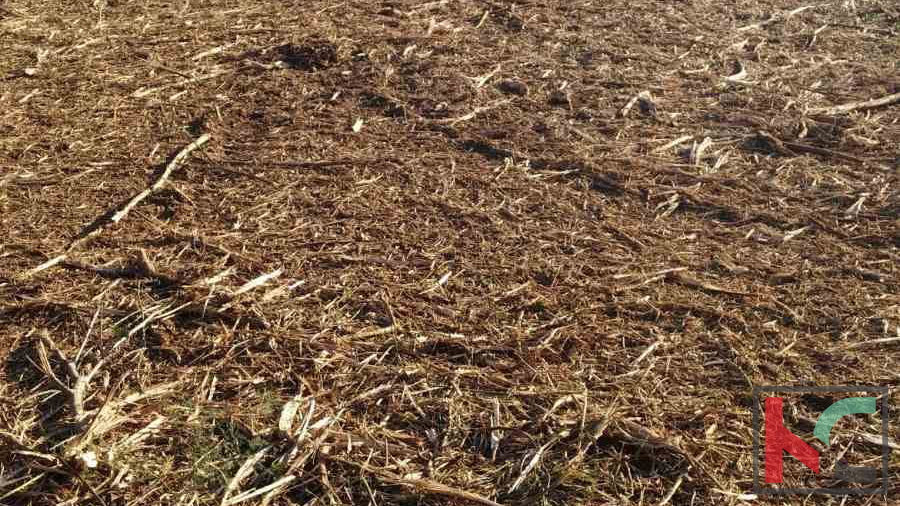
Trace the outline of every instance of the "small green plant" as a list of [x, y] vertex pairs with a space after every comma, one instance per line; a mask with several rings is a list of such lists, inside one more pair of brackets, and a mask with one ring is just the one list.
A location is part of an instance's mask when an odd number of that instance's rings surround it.
[[250, 435], [230, 421], [221, 419], [210, 419], [205, 423], [199, 425], [190, 438], [190, 454], [193, 465], [193, 481], [196, 487], [211, 490], [215, 490], [226, 485], [244, 461], [265, 446], [267, 442], [261, 438]]
[[260, 416], [267, 417], [275, 416], [280, 410], [284, 402], [276, 389], [264, 389], [259, 392], [258, 397], [258, 412]]
[[880, 20], [883, 16], [883, 14], [879, 12], [867, 12], [860, 15], [861, 20], [867, 23], [874, 23]]
[[112, 328], [112, 332], [113, 336], [116, 340], [121, 339], [128, 337], [129, 329], [124, 325], [117, 325]]

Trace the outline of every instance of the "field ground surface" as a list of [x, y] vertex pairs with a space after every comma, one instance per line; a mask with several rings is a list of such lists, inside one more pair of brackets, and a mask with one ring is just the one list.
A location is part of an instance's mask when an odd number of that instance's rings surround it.
[[[7, 0], [0, 5], [0, 503], [14, 505], [454, 504], [533, 505], [891, 504], [900, 499], [897, 416], [888, 425], [888, 496], [753, 496], [753, 387], [759, 385], [897, 385], [900, 378], [900, 7], [893, 1], [688, 0], [182, 1], [75, 0], [70, 2]], [[839, 421], [827, 447], [811, 435], [821, 410], [843, 395], [785, 394], [785, 425], [822, 453], [820, 475], [786, 457], [785, 486], [835, 487], [838, 456], [857, 466], [881, 463], [881, 417], [861, 413]]]

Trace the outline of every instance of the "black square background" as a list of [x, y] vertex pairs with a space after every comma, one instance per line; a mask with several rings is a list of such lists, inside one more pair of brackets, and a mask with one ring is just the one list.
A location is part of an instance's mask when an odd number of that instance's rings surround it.
[[[890, 452], [888, 430], [888, 399], [889, 391], [888, 387], [878, 386], [754, 386], [752, 407], [753, 413], [753, 493], [759, 495], [783, 495], [794, 494], [803, 495], [814, 494], [837, 495], [864, 495], [881, 494], [886, 496], [888, 491], [888, 471]], [[797, 393], [863, 392], [881, 394], [882, 398], [881, 407], [882, 433], [882, 473], [881, 486], [876, 488], [783, 488], [763, 487], [760, 483], [760, 464], [759, 457], [760, 435], [760, 394], [777, 392]]]

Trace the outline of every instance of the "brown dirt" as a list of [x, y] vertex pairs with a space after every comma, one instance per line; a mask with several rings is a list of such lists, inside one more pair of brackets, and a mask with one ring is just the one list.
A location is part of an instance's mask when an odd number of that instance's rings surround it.
[[[900, 94], [900, 11], [892, 1], [829, 2], [807, 9], [790, 1], [372, 1], [46, 2], [0, 1], [0, 233], [0, 502], [11, 504], [224, 504], [279, 481], [245, 503], [296, 504], [738, 504], [752, 489], [751, 387], [769, 384], [897, 385], [900, 314], [900, 104], [889, 103], [842, 113], [824, 108]], [[842, 448], [861, 445], [858, 434], [878, 434], [879, 417], [856, 417], [837, 440]], [[815, 419], [823, 404], [804, 396], [789, 415], [791, 421]], [[210, 139], [159, 179], [176, 154], [206, 133]], [[828, 497], [756, 499], [765, 504], [827, 504]], [[823, 460], [823, 476], [803, 478], [805, 486], [830, 486], [833, 462]], [[100, 364], [80, 399], [73, 381]], [[853, 497], [845, 504], [881, 504], [891, 498]], [[132, 208], [125, 204], [158, 181], [162, 184]], [[895, 452], [889, 464], [895, 484], [900, 464]], [[86, 452], [96, 453], [97, 467], [83, 465]]]

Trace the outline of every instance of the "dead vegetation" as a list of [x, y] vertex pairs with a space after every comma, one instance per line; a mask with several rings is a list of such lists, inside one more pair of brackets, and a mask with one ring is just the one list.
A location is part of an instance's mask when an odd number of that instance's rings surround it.
[[[825, 2], [645, 2], [439, 0], [163, 3], [110, 0], [66, 3], [0, 1], [0, 357], [0, 502], [7, 504], [485, 504], [827, 504], [830, 498], [751, 497], [751, 388], [767, 384], [897, 384], [900, 335], [900, 149], [900, 10], [889, 0]], [[859, 418], [837, 444], [862, 445], [878, 432], [872, 419]], [[814, 419], [818, 405], [804, 400], [792, 417]], [[852, 497], [840, 504], [880, 504], [885, 499]]]

